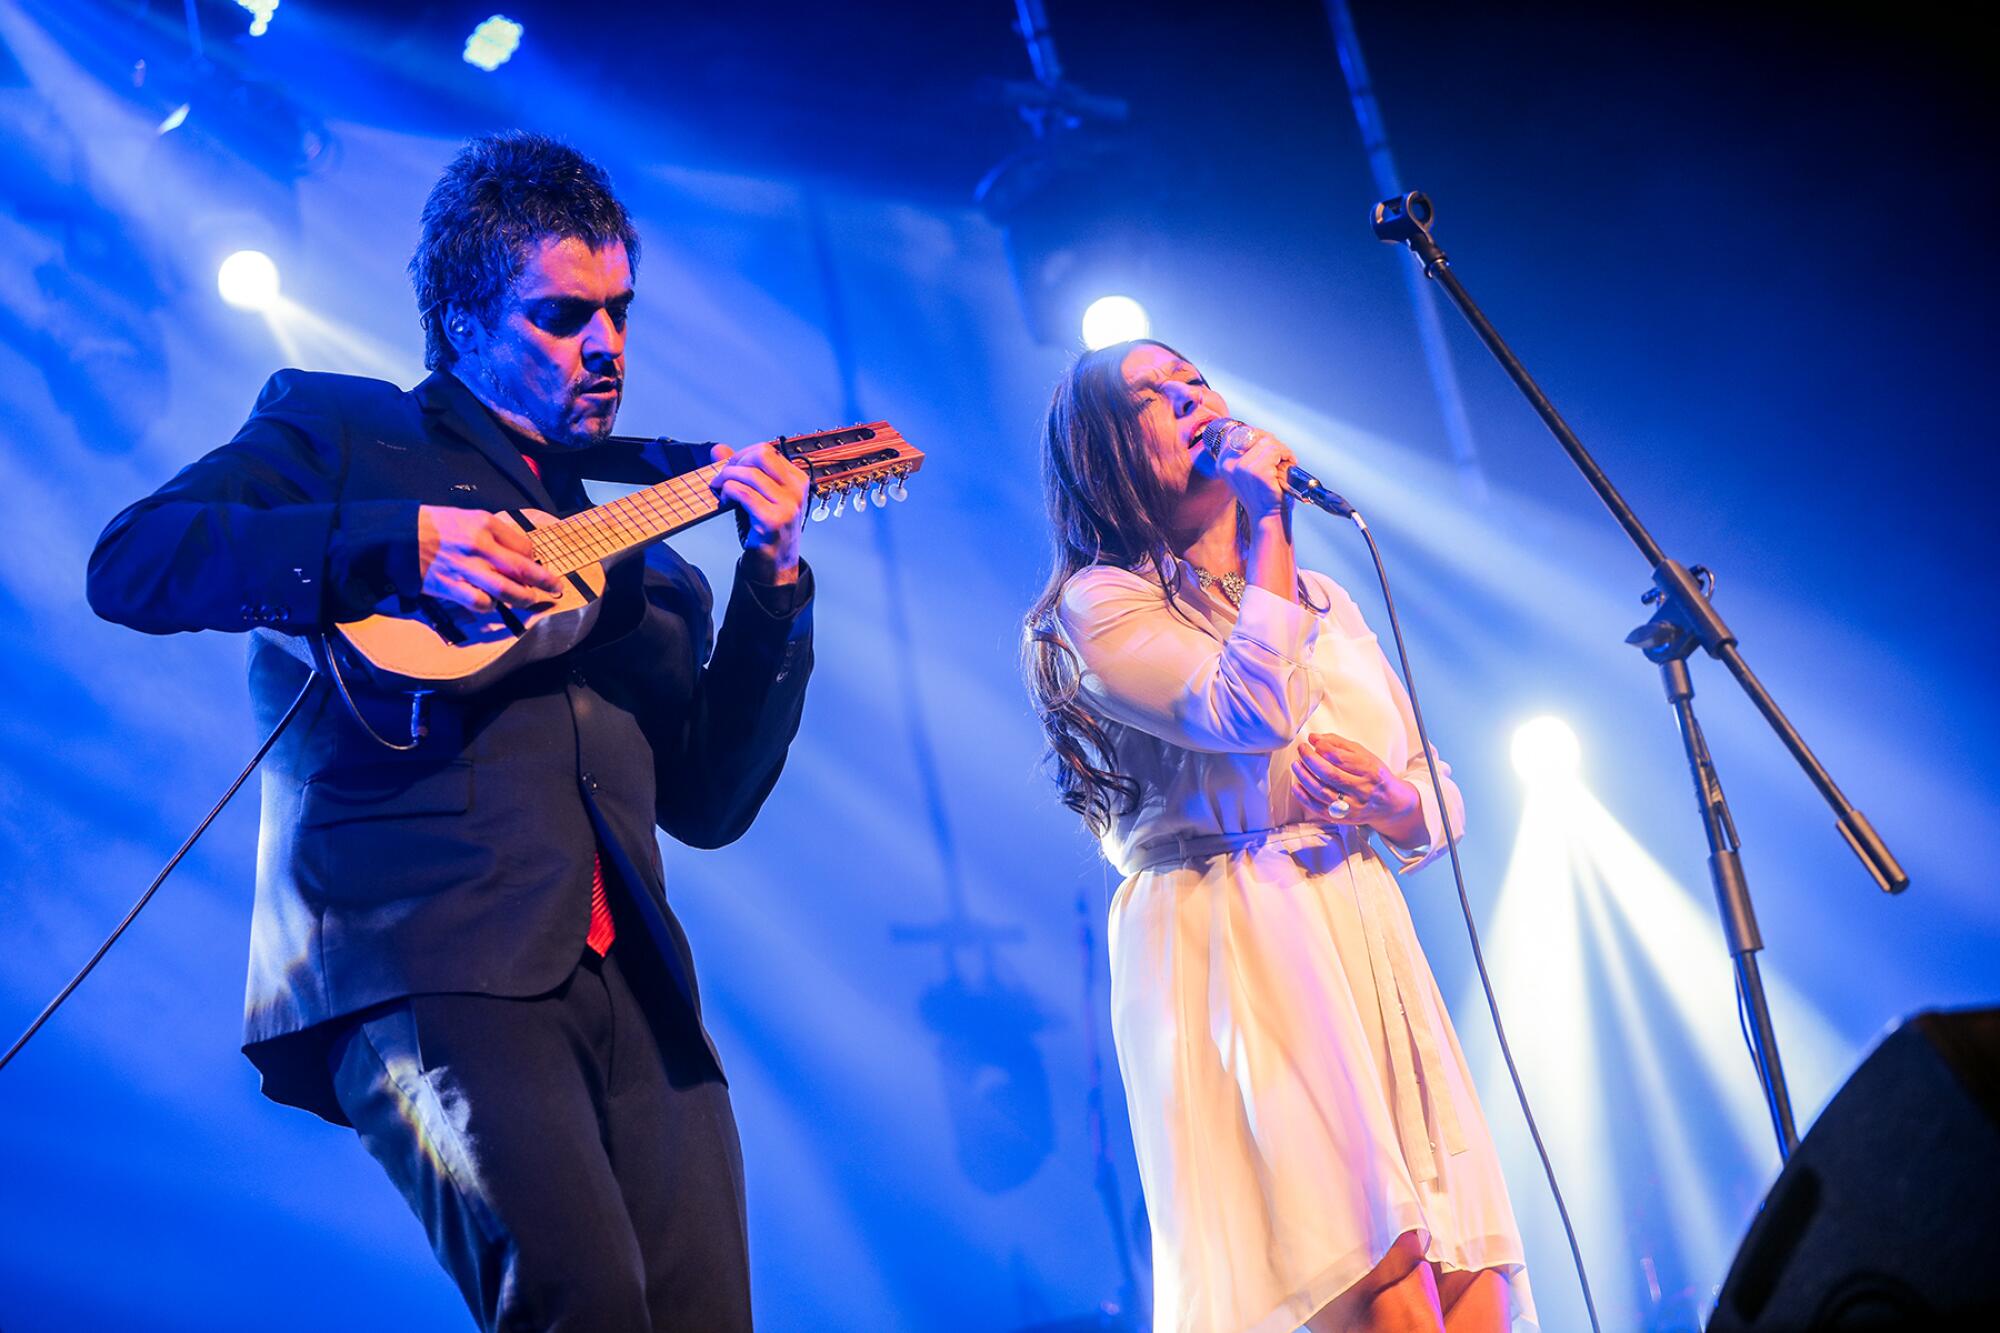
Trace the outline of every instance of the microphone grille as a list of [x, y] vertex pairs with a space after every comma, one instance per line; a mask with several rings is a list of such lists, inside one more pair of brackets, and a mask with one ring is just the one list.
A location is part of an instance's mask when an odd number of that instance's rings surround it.
[[1213, 458], [1219, 458], [1228, 449], [1231, 433], [1245, 426], [1243, 422], [1233, 418], [1216, 418], [1204, 424], [1199, 431], [1199, 438], [1202, 448]]

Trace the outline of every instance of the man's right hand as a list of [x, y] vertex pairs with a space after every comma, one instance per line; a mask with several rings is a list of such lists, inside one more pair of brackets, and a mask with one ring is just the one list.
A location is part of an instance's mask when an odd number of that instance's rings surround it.
[[561, 586], [559, 579], [535, 560], [532, 539], [506, 514], [444, 506], [420, 505], [418, 518], [419, 560], [423, 595], [477, 613], [490, 613], [497, 603], [518, 607], [541, 607], [557, 599]]

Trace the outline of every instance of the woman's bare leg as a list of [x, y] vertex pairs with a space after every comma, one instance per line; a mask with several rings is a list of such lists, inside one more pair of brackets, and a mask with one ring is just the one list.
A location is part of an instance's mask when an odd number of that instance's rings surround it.
[[1497, 1269], [1483, 1269], [1475, 1271], [1452, 1271], [1439, 1273], [1437, 1283], [1446, 1333], [1506, 1333], [1512, 1321], [1507, 1284]]
[[1400, 1236], [1373, 1270], [1312, 1317], [1305, 1325], [1307, 1333], [1441, 1333], [1443, 1316], [1432, 1266], [1423, 1260], [1422, 1249], [1414, 1232]]

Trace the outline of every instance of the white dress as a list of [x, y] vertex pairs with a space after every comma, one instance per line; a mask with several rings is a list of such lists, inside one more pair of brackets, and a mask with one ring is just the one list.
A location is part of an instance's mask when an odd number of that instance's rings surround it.
[[[1447, 1269], [1499, 1269], [1509, 1284], [1517, 1332], [1537, 1328], [1521, 1244], [1498, 1161], [1462, 1055], [1384, 852], [1405, 872], [1443, 852], [1443, 832], [1405, 693], [1348, 594], [1322, 574], [1301, 575], [1316, 612], [1250, 586], [1239, 610], [1199, 588], [1189, 566], [1171, 563], [1179, 611], [1148, 574], [1101, 566], [1079, 571], [1063, 589], [1057, 624], [1082, 661], [1084, 701], [1108, 722], [1118, 770], [1140, 781], [1141, 802], [1103, 837], [1103, 854], [1123, 875], [1108, 921], [1113, 1029], [1152, 1228], [1156, 1333], [1283, 1333], [1296, 1327], [1370, 1271], [1402, 1233], [1418, 1233], [1428, 1259]], [[1369, 832], [1327, 824], [1292, 794], [1288, 770], [1305, 734], [1331, 731], [1367, 747], [1418, 788], [1430, 838], [1428, 849], [1379, 848]], [[1438, 760], [1454, 834], [1463, 827], [1462, 801]]]

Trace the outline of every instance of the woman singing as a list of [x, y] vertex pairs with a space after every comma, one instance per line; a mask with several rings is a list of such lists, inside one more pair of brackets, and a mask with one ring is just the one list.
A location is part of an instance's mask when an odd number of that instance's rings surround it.
[[1460, 1050], [1393, 875], [1428, 863], [1463, 822], [1459, 794], [1434, 755], [1448, 809], [1438, 810], [1406, 695], [1349, 595], [1325, 575], [1297, 569], [1282, 478], [1292, 453], [1264, 432], [1216, 463], [1201, 448], [1197, 432], [1229, 409], [1193, 366], [1166, 345], [1141, 340], [1084, 355], [1056, 391], [1045, 430], [1044, 478], [1056, 549], [1052, 577], [1027, 619], [1026, 668], [1063, 800], [1085, 819], [1124, 878], [1109, 908], [1112, 1023], [1152, 1225], [1156, 1332], [1534, 1329], [1523, 1252], [1498, 1162]]

